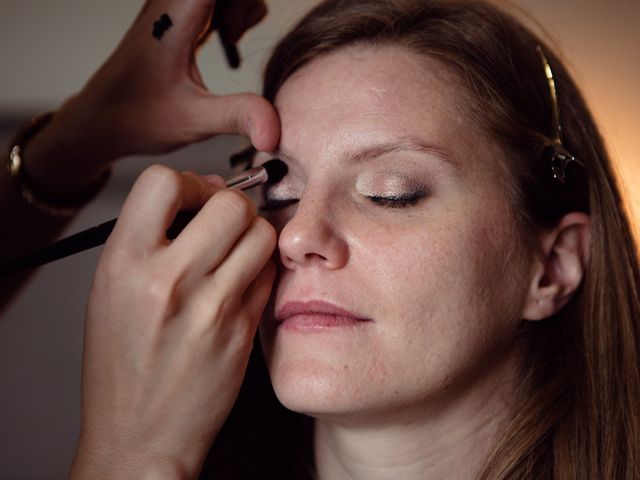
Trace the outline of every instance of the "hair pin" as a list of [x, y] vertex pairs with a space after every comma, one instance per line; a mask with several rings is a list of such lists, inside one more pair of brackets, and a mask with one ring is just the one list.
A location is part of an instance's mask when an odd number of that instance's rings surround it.
[[551, 175], [554, 181], [563, 185], [566, 183], [566, 169], [568, 165], [574, 162], [583, 167], [583, 163], [565, 149], [562, 143], [562, 129], [555, 81], [551, 67], [544, 51], [540, 45], [536, 45], [536, 50], [541, 58], [549, 88], [551, 101], [553, 121], [553, 126], [552, 143], [546, 146], [543, 151], [543, 158], [549, 161], [551, 171]]

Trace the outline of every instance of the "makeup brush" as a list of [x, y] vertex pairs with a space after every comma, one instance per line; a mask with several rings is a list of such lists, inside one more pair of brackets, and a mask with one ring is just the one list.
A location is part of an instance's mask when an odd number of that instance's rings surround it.
[[[117, 218], [108, 221], [55, 242], [35, 251], [18, 258], [9, 261], [0, 265], [0, 278], [24, 270], [31, 269], [94, 247], [104, 244], [115, 226]], [[262, 184], [274, 184], [280, 181], [287, 173], [288, 169], [286, 164], [278, 159], [271, 159], [262, 165], [225, 179], [227, 186], [244, 190]], [[197, 213], [197, 211], [182, 211], [177, 214], [175, 219], [167, 231], [167, 238], [172, 239], [176, 238], [182, 230]]]

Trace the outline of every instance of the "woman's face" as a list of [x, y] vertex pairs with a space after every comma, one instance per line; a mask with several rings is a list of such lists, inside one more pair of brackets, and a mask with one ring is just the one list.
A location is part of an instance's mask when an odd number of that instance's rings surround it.
[[[289, 165], [289, 173], [282, 182], [264, 192], [279, 208], [266, 214], [279, 230], [279, 274], [273, 289], [272, 304], [261, 326], [263, 346], [276, 395], [287, 408], [319, 417], [339, 419], [367, 418], [416, 411], [470, 391], [479, 380], [502, 364], [510, 352], [527, 288], [526, 260], [518, 243], [515, 224], [504, 197], [500, 169], [505, 153], [471, 121], [465, 108], [468, 98], [458, 78], [441, 62], [415, 54], [401, 47], [352, 47], [317, 59], [286, 80], [275, 101], [283, 125], [278, 155]], [[273, 156], [259, 153], [255, 163], [262, 163]], [[352, 314], [336, 314], [330, 306], [346, 310]]]

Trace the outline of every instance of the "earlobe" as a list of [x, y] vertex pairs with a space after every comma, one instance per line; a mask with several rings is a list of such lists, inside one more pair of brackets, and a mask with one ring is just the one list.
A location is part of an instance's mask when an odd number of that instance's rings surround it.
[[567, 304], [581, 283], [589, 261], [589, 251], [591, 226], [590, 218], [587, 214], [579, 212], [573, 212], [564, 216], [554, 229], [542, 234], [538, 242], [538, 254], [533, 261], [529, 291], [522, 313], [522, 319], [535, 321], [547, 318], [555, 314]]

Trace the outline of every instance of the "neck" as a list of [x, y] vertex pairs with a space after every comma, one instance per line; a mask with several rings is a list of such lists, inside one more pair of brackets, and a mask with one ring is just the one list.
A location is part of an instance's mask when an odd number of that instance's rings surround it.
[[469, 480], [475, 478], [496, 445], [499, 437], [513, 416], [515, 393], [515, 361], [507, 361], [454, 398], [442, 399], [435, 408], [432, 401], [424, 403], [423, 407], [400, 420], [379, 423], [380, 415], [368, 422], [359, 421], [355, 424], [323, 419], [316, 419], [314, 436], [315, 458], [318, 480], [350, 479], [355, 480], [401, 479], [441, 480]]

